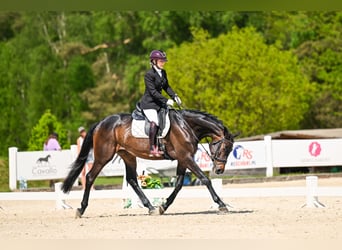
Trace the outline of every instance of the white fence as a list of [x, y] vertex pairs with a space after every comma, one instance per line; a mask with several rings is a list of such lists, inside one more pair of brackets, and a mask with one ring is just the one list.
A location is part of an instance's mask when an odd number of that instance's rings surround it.
[[[264, 141], [235, 142], [233, 149], [228, 158], [226, 169], [233, 170], [253, 168], [266, 168], [266, 174], [268, 177], [273, 176], [273, 168], [285, 167], [326, 166], [342, 166], [342, 139], [296, 140], [272, 140], [270, 136], [265, 136]], [[12, 191], [16, 189], [17, 181], [22, 179], [29, 180], [56, 179], [64, 178], [70, 169], [70, 166], [76, 156], [76, 147], [74, 144], [70, 150], [54, 151], [45, 151], [19, 152], [15, 147], [9, 148], [9, 186]], [[156, 170], [160, 172], [167, 171], [167, 175], [175, 175], [176, 171], [177, 161], [172, 161], [166, 160], [158, 161], [146, 160], [138, 158], [138, 173], [144, 169]], [[101, 173], [102, 176], [124, 176], [124, 164], [120, 158], [115, 158], [105, 166]], [[196, 163], [200, 166], [203, 171], [211, 171], [212, 165], [210, 158], [207, 154], [208, 144], [199, 145], [198, 151], [195, 156]]]
[[[342, 187], [318, 187], [317, 182], [318, 178], [315, 176], [308, 176], [306, 179], [306, 186], [298, 187], [283, 187], [261, 188], [222, 188], [222, 179], [212, 179], [213, 185], [216, 191], [221, 198], [242, 197], [303, 197], [303, 207], [324, 207], [324, 205], [318, 201], [318, 196], [335, 197], [342, 197]], [[56, 203], [56, 209], [71, 208], [67, 203], [67, 200], [74, 199], [81, 200], [83, 195], [83, 191], [72, 191], [68, 194], [64, 194], [60, 189], [61, 183], [55, 183], [55, 192], [16, 192], [0, 193], [0, 200], [54, 200]], [[137, 201], [138, 200], [137, 195], [128, 189], [122, 188], [123, 189], [105, 190], [99, 190], [91, 191], [90, 195], [90, 199], [113, 199], [118, 198], [125, 199], [130, 198]], [[184, 187], [178, 195], [177, 198], [206, 198], [211, 199], [209, 192], [205, 186], [198, 186], [194, 187]], [[173, 188], [164, 188], [162, 189], [145, 189], [144, 192], [151, 201], [154, 198], [165, 198], [169, 196], [173, 190]]]
[[[52, 151], [40, 151], [18, 152], [18, 148], [14, 147], [9, 148], [9, 186], [11, 190], [17, 189], [17, 180], [39, 180], [60, 179], [64, 179], [70, 170], [71, 164], [75, 160], [77, 155], [76, 146], [72, 144], [70, 150]], [[176, 171], [177, 161], [163, 160], [148, 160], [137, 158], [137, 170], [139, 174], [144, 170], [151, 172], [157, 171], [159, 173], [168, 176], [176, 176]], [[115, 155], [111, 161], [102, 169], [100, 176], [125, 176], [125, 168], [124, 163], [121, 158]], [[196, 161], [203, 171], [211, 171], [212, 167], [212, 162], [206, 152], [208, 149], [208, 145], [204, 145], [199, 147], [198, 151], [195, 156]]]

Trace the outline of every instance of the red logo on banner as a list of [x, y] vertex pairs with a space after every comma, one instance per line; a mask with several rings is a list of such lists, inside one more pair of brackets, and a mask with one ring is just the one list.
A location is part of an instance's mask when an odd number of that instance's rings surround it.
[[198, 149], [195, 155], [195, 161], [202, 170], [205, 169], [206, 171], [211, 170], [212, 166], [212, 162], [210, 157], [206, 151], [199, 148]]
[[319, 154], [320, 156], [321, 151], [321, 147], [319, 143], [317, 142], [312, 142], [309, 146], [309, 151], [310, 155], [317, 157]]

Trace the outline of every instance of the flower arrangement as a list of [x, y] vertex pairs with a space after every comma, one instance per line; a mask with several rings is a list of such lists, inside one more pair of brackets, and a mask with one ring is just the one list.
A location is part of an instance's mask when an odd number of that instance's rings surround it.
[[[138, 181], [140, 181], [140, 184], [143, 189], [159, 189], [163, 188], [163, 186], [160, 180], [144, 174], [145, 171], [143, 171], [142, 174], [137, 176]], [[154, 206], [159, 206], [164, 203], [165, 200], [163, 198], [159, 197], [153, 197], [152, 204]], [[124, 202], [124, 208], [131, 208], [132, 206], [132, 199], [130, 198], [128, 198], [123, 200]], [[138, 204], [139, 207], [143, 207], [143, 206], [140, 200]]]
[[140, 174], [138, 177], [138, 181], [139, 180], [143, 189], [159, 189], [164, 187], [159, 179], [152, 178], [152, 177], [148, 175], [144, 175], [144, 171], [141, 176]]

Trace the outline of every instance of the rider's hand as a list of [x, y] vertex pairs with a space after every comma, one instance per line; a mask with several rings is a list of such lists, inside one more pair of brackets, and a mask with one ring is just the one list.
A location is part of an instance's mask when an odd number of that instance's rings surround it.
[[182, 102], [180, 98], [176, 95], [174, 99], [175, 99], [175, 102], [179, 105], [177, 106], [181, 106]]
[[166, 103], [167, 105], [172, 107], [174, 103], [175, 102], [171, 99], [168, 99]]

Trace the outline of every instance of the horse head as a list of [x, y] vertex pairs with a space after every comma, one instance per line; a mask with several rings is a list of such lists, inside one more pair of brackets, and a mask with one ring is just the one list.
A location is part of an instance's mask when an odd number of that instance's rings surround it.
[[210, 143], [209, 142], [209, 147], [213, 164], [213, 171], [217, 174], [221, 174], [224, 172], [228, 157], [233, 148], [234, 138], [235, 136], [229, 133], [227, 129], [224, 126], [224, 136], [221, 138], [217, 138]]
[[212, 115], [201, 111], [193, 110], [182, 110], [181, 113], [184, 119], [190, 126], [199, 141], [204, 138], [211, 137], [212, 141], [209, 143], [210, 155], [213, 162], [213, 171], [217, 174], [221, 174], [225, 171], [225, 166], [228, 157], [233, 148], [234, 139], [237, 135], [232, 135], [219, 119]]

